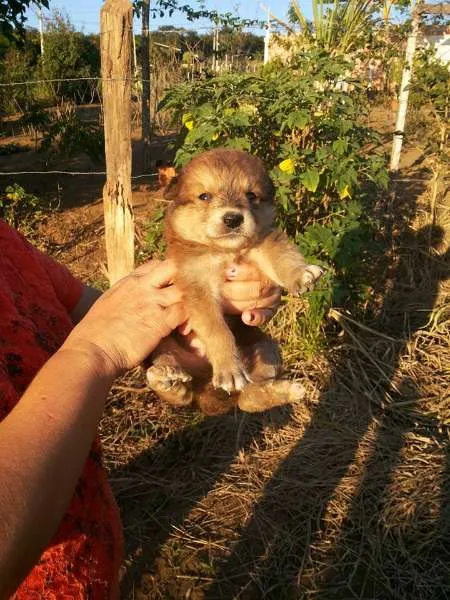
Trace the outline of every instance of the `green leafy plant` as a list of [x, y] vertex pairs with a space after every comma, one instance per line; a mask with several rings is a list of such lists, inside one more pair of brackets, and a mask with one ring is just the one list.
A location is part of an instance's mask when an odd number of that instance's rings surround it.
[[[349, 297], [357, 302], [367, 288], [358, 271], [362, 247], [369, 245], [372, 234], [372, 223], [368, 220], [366, 203], [371, 189], [387, 186], [388, 178], [384, 157], [374, 154], [373, 148], [377, 138], [364, 124], [366, 98], [363, 88], [355, 81], [348, 81], [349, 63], [342, 57], [332, 57], [321, 49], [300, 52], [289, 67], [273, 63], [257, 74], [235, 74], [178, 86], [169, 91], [161, 106], [174, 111], [183, 124], [183, 132], [177, 144], [176, 163], [181, 167], [197, 152], [220, 146], [243, 149], [260, 157], [268, 167], [276, 188], [279, 224], [300, 247], [308, 259], [327, 265], [329, 273], [320, 289], [309, 297], [309, 303], [316, 303], [317, 322], [321, 322], [331, 301], [342, 302]], [[344, 81], [351, 86], [351, 92], [345, 91]]]
[[416, 113], [415, 134], [420, 136], [422, 145], [424, 142], [427, 155], [427, 162], [433, 174], [430, 197], [431, 210], [433, 221], [436, 217], [436, 208], [438, 204], [438, 198], [445, 195], [445, 187], [444, 182], [448, 175], [450, 163], [450, 126], [450, 72], [447, 64], [437, 59], [434, 50], [428, 49], [419, 53], [416, 59], [414, 75], [411, 85], [411, 93], [412, 106]]
[[297, 0], [291, 0], [289, 15], [291, 21], [300, 25], [300, 32], [295, 35], [296, 40], [303, 45], [307, 44], [311, 47], [319, 47], [323, 48], [332, 54], [341, 54], [350, 52], [362, 46], [368, 37], [373, 14], [376, 9], [375, 3], [371, 0], [312, 0], [312, 6], [313, 18], [312, 22], [307, 20]]
[[159, 207], [145, 225], [145, 232], [144, 241], [141, 258], [163, 258], [166, 250], [166, 244], [163, 236], [164, 228], [164, 208]]
[[0, 215], [7, 223], [13, 227], [18, 228], [22, 226], [27, 225], [38, 216], [40, 200], [35, 195], [27, 193], [20, 185], [16, 183], [11, 186], [6, 187], [5, 192], [0, 195]]
[[[78, 115], [75, 107], [71, 102], [59, 106], [51, 111], [47, 111], [37, 107], [29, 113], [22, 123], [34, 132], [38, 149], [45, 155], [45, 162], [49, 163], [54, 155], [62, 155], [72, 157], [80, 153], [85, 153], [95, 162], [102, 162], [104, 154], [104, 136], [103, 129], [99, 124], [85, 123]], [[38, 138], [39, 132], [42, 137]]]
[[25, 148], [17, 144], [13, 143], [9, 143], [5, 144], [0, 144], [0, 156], [5, 156], [25, 151], [27, 151], [27, 148]]
[[449, 143], [450, 99], [450, 72], [447, 64], [437, 59], [434, 52], [430, 50], [424, 50], [417, 55], [413, 79], [411, 86], [411, 97], [413, 109], [420, 110], [429, 131], [426, 137], [429, 152], [435, 155], [439, 155], [443, 160], [448, 160]]

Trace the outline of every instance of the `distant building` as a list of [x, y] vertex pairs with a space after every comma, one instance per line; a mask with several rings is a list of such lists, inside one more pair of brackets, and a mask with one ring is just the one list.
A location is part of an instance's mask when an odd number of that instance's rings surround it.
[[432, 25], [426, 26], [426, 25], [421, 28], [422, 43], [425, 47], [429, 47], [435, 50], [437, 58], [450, 65], [450, 26], [440, 25]]

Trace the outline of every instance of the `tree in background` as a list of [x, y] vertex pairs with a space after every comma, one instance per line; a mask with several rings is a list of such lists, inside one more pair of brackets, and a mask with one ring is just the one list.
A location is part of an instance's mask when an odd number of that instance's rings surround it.
[[97, 87], [95, 79], [99, 76], [100, 66], [100, 55], [97, 36], [85, 36], [82, 32], [77, 32], [67, 16], [58, 11], [54, 11], [52, 20], [48, 21], [47, 29], [45, 37], [45, 55], [42, 59], [42, 75], [45, 80], [66, 79], [93, 78], [93, 80], [56, 82], [50, 84], [50, 92], [54, 101], [73, 100], [79, 103], [91, 101]]
[[[39, 47], [37, 43], [37, 32], [30, 29], [27, 35], [24, 27], [26, 10], [32, 5], [38, 8], [43, 7], [48, 8], [48, 0], [0, 0], [0, 81], [4, 82], [17, 81], [24, 81], [30, 78], [38, 63]], [[26, 109], [34, 100], [34, 92], [25, 85], [19, 88], [11, 89], [3, 88], [0, 92], [0, 109], [4, 112], [12, 112], [22, 110], [22, 106]]]
[[24, 33], [25, 11], [32, 5], [40, 7], [48, 8], [48, 0], [0, 0], [0, 33], [9, 37], [15, 33], [22, 36]]
[[[0, 35], [0, 82], [4, 83], [25, 81], [35, 79], [35, 73], [40, 69], [40, 49], [39, 34], [35, 29], [26, 30], [24, 37]], [[20, 85], [20, 86], [0, 89], [0, 110], [8, 114], [27, 111], [35, 102], [38, 91], [34, 86]]]

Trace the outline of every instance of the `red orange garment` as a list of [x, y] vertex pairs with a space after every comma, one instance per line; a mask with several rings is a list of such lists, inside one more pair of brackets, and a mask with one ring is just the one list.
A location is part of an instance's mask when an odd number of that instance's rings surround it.
[[[70, 313], [78, 301], [82, 291], [82, 284], [71, 275], [68, 270], [37, 251], [17, 233], [0, 220], [0, 421], [12, 410], [39, 369], [61, 345], [72, 328]], [[118, 597], [118, 576], [122, 552], [122, 538], [120, 518], [101, 460], [100, 446], [96, 440], [91, 450], [69, 508], [55, 536], [39, 562], [14, 595], [14, 600], [85, 600], [100, 600]], [[63, 381], [54, 384], [64, 386]]]

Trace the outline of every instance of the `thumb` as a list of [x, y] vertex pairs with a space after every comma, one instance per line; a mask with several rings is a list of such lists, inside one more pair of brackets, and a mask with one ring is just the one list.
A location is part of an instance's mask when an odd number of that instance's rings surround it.
[[187, 320], [187, 315], [183, 303], [177, 303], [169, 306], [164, 310], [164, 316], [167, 326], [173, 330], [183, 323]]

